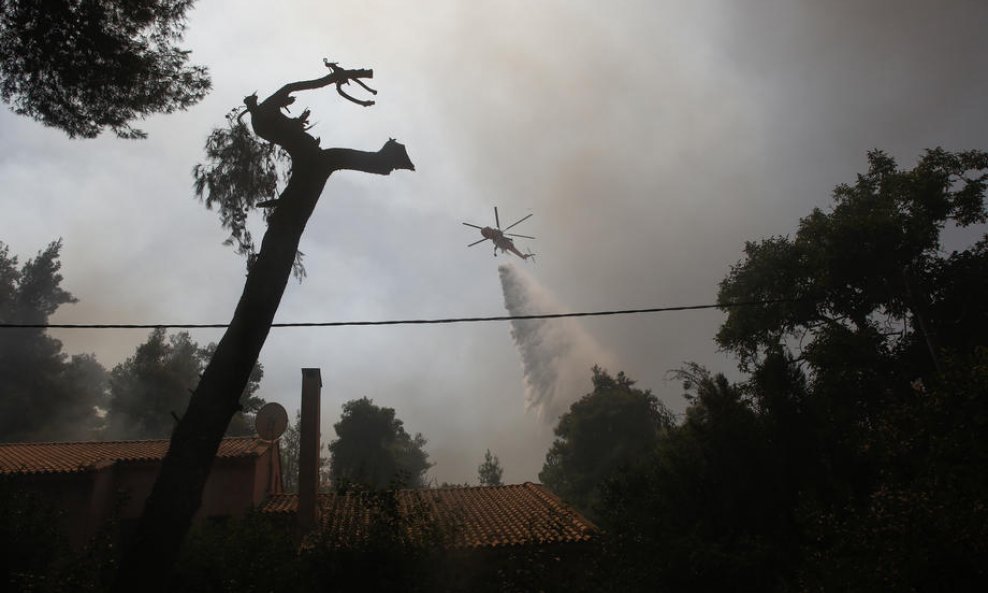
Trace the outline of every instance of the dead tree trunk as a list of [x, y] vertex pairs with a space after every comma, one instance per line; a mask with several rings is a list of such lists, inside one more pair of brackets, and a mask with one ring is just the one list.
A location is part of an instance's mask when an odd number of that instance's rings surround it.
[[125, 552], [112, 590], [119, 592], [162, 590], [200, 503], [203, 489], [221, 440], [234, 413], [239, 410], [239, 399], [267, 336], [293, 268], [301, 236], [331, 173], [344, 169], [386, 175], [397, 169], [415, 170], [402, 145], [390, 139], [377, 153], [338, 148], [320, 149], [318, 140], [305, 133], [306, 116], [288, 119], [280, 110], [292, 101], [291, 93], [373, 76], [370, 70], [348, 71], [331, 67], [331, 74], [320, 79], [289, 84], [260, 104], [247, 100], [256, 134], [283, 147], [292, 158], [292, 174], [271, 215], [258, 253], [249, 269], [244, 290], [228, 327], [190, 400], [188, 409], [176, 427], [158, 477], [144, 509], [135, 538]]

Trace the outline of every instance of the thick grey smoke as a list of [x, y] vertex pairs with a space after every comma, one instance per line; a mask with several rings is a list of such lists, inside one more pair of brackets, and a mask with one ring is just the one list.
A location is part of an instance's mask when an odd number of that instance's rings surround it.
[[[527, 409], [536, 411], [541, 419], [553, 425], [570, 404], [591, 389], [591, 369], [595, 364], [614, 369], [613, 358], [585, 330], [578, 322], [570, 318], [555, 319], [513, 320], [511, 334], [521, 356], [525, 386], [525, 401]], [[507, 311], [512, 315], [530, 315], [563, 312], [562, 306], [529, 274], [509, 263], [498, 267]]]

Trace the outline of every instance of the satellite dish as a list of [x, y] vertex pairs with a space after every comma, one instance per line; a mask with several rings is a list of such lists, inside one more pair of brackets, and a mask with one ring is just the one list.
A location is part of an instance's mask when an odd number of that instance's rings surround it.
[[255, 429], [259, 437], [265, 440], [272, 441], [278, 439], [288, 427], [288, 414], [284, 407], [277, 403], [273, 402], [268, 402], [257, 413], [255, 420]]

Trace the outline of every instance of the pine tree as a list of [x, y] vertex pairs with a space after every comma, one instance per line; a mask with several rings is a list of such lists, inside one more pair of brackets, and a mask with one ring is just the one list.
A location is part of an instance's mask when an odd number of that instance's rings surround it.
[[478, 479], [481, 486], [502, 486], [502, 473], [503, 471], [498, 458], [496, 455], [492, 455], [491, 451], [487, 449], [485, 455], [484, 462], [478, 466]]

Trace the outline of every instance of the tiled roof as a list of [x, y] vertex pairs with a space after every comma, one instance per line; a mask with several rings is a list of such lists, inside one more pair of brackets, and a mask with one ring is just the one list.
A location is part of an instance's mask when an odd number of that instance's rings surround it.
[[[457, 487], [432, 489], [398, 490], [395, 497], [400, 516], [405, 520], [404, 529], [412, 538], [422, 541], [437, 537], [446, 548], [473, 548], [590, 541], [598, 530], [593, 524], [569, 507], [542, 485], [527, 482], [523, 484], [491, 487]], [[375, 496], [367, 493], [348, 493], [344, 494], [321, 494], [319, 500], [322, 513], [323, 535], [330, 541], [342, 545], [365, 538], [374, 516], [381, 516], [380, 505], [375, 505]], [[271, 496], [261, 507], [261, 512], [291, 514], [297, 510], [297, 495], [284, 494]]]
[[[97, 469], [116, 462], [128, 461], [133, 462], [162, 460], [169, 446], [169, 440], [134, 441], [17, 443], [0, 443], [0, 475], [51, 474], [77, 473]], [[253, 437], [235, 437], [222, 439], [216, 458], [254, 457], [261, 454], [271, 446], [270, 442]]]

